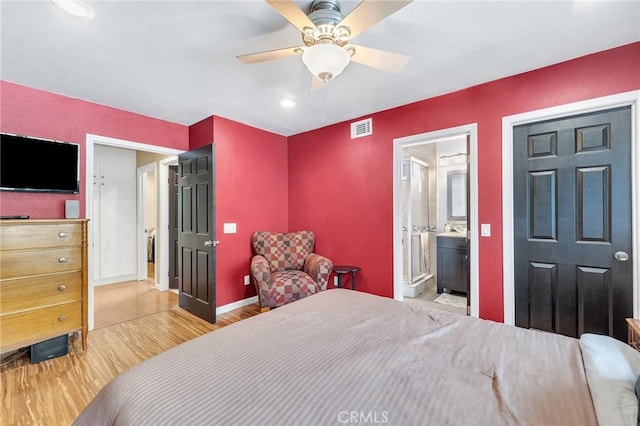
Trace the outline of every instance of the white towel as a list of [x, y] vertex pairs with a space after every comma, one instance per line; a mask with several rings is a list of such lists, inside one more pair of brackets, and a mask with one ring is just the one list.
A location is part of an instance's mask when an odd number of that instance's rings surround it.
[[423, 268], [422, 268], [425, 273], [430, 274], [430, 247], [429, 249], [430, 243], [430, 235], [427, 231], [420, 234], [421, 259]]

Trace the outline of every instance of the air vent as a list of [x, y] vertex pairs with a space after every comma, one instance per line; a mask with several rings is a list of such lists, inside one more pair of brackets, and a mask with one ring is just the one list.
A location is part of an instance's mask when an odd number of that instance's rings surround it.
[[367, 119], [356, 122], [351, 123], [351, 139], [353, 139], [373, 134], [372, 133], [372, 118]]

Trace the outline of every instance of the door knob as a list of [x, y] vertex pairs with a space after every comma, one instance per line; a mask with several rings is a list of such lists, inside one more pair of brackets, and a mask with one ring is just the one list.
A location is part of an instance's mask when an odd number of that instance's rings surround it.
[[624, 262], [628, 260], [629, 258], [629, 254], [623, 251], [619, 251], [614, 254], [614, 258], [619, 261], [622, 262]]
[[204, 246], [207, 247], [215, 246], [219, 245], [220, 242], [216, 240], [216, 241], [209, 240], [204, 242]]

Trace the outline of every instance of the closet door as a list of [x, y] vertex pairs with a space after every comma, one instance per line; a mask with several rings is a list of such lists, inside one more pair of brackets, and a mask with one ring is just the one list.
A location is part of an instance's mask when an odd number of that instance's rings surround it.
[[136, 152], [131, 150], [110, 147], [96, 146], [95, 152], [94, 211], [95, 229], [94, 266], [94, 283], [98, 285], [133, 280], [137, 278], [136, 211]]

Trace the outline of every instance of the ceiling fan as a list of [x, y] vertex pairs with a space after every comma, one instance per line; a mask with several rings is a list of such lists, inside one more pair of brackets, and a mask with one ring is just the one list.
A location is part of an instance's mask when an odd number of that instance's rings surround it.
[[314, 0], [311, 5], [309, 14], [307, 14], [295, 4], [293, 0], [264, 0], [273, 8], [302, 32], [303, 45], [236, 56], [244, 63], [251, 64], [298, 55], [302, 55], [302, 61], [313, 76], [311, 90], [323, 87], [331, 80], [340, 74], [351, 61], [389, 72], [398, 73], [409, 60], [408, 56], [357, 45], [350, 43], [350, 39], [366, 30], [375, 24], [409, 4], [414, 0], [364, 0], [350, 13], [345, 17], [342, 16], [339, 0]]

